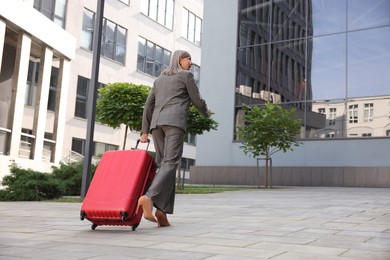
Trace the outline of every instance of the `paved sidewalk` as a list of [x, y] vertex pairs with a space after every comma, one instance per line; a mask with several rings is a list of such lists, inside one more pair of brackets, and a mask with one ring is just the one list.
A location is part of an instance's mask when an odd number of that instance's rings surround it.
[[80, 221], [79, 217], [80, 203], [26, 202], [0, 202], [0, 259], [90, 259], [94, 260], [139, 259], [204, 259], [211, 260], [262, 259], [283, 260], [297, 259], [323, 260], [390, 259], [390, 189], [299, 187], [286, 187], [272, 190], [258, 189], [199, 195], [176, 195], [175, 215], [170, 216], [171, 227], [159, 228], [153, 223], [144, 220], [134, 232], [130, 227], [120, 227], [100, 226], [92, 232], [89, 220]]

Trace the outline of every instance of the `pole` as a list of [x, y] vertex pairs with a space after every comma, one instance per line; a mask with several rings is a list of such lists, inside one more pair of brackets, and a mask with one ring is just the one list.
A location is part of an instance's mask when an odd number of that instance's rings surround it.
[[104, 0], [98, 0], [97, 5], [97, 9], [95, 19], [93, 39], [93, 47], [92, 49], [93, 53], [92, 68], [91, 79], [89, 83], [88, 93], [87, 100], [87, 130], [85, 148], [84, 155], [83, 172], [81, 192], [81, 197], [85, 198], [87, 192], [89, 187], [91, 163], [93, 150], [93, 140], [95, 123], [96, 105], [99, 72], [100, 60], [101, 47], [102, 31], [104, 8]]

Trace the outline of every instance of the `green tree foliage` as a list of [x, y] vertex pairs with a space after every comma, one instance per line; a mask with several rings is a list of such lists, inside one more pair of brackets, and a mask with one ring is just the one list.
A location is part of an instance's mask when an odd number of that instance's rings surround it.
[[[126, 124], [126, 134], [127, 134], [127, 128], [133, 131], [141, 131], [143, 109], [148, 95], [151, 89], [149, 86], [141, 85], [137, 85], [130, 83], [110, 83], [99, 89], [99, 96], [96, 107], [97, 111], [96, 116], [98, 121], [113, 128], [117, 128], [122, 124]], [[187, 133], [195, 135], [200, 135], [205, 131], [216, 130], [219, 124], [210, 117], [206, 118], [192, 105], [190, 106]]]
[[[119, 82], [108, 84], [98, 90], [99, 94], [99, 98], [97, 99], [96, 110], [96, 119], [100, 122], [113, 128], [117, 128], [122, 124], [126, 125], [125, 138], [126, 141], [128, 129], [132, 131], [140, 131], [142, 124], [142, 119], [143, 109], [145, 102], [150, 90], [150, 86], [140, 85], [136, 85], [131, 83]], [[125, 142], [123, 145], [123, 150], [125, 147]]]
[[121, 82], [115, 83], [108, 84], [98, 90], [99, 92], [99, 97], [96, 104], [97, 112], [97, 120], [102, 123], [114, 128], [118, 127], [122, 124], [124, 124], [134, 131], [138, 131], [141, 129], [143, 108], [147, 97], [149, 93], [150, 87], [143, 85], [137, 85], [130, 83]]
[[11, 174], [3, 177], [2, 184], [5, 188], [0, 191], [0, 201], [36, 201], [53, 199], [58, 198], [63, 194], [63, 187], [60, 182], [53, 177], [53, 175], [39, 172], [28, 169], [29, 170], [22, 169], [16, 166], [17, 165], [12, 165], [10, 170]]
[[242, 148], [245, 154], [257, 158], [261, 155], [266, 161], [266, 188], [268, 185], [268, 162], [272, 155], [279, 151], [285, 152], [289, 150], [293, 150], [293, 147], [301, 145], [295, 138], [300, 133], [301, 121], [293, 116], [296, 111], [296, 108], [286, 109], [277, 104], [267, 103], [265, 105], [259, 106], [248, 106], [244, 107], [245, 113], [244, 117], [245, 125], [239, 126], [238, 133], [243, 142]]
[[216, 130], [218, 126], [218, 123], [214, 120], [213, 120], [211, 116], [213, 113], [207, 118], [206, 118], [191, 104], [190, 108], [189, 109], [189, 115], [188, 120], [187, 133], [194, 135], [199, 135], [203, 134], [204, 131]]

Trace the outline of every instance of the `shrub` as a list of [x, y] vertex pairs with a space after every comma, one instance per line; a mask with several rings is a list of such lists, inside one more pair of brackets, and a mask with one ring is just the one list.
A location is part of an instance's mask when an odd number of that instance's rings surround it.
[[[60, 181], [64, 188], [64, 195], [71, 196], [78, 196], [81, 194], [81, 190], [83, 170], [83, 161], [69, 164], [61, 164], [59, 168], [57, 167], [53, 167], [53, 176], [56, 180]], [[96, 169], [96, 165], [91, 165], [91, 179]]]
[[11, 174], [3, 177], [2, 185], [6, 188], [0, 191], [0, 201], [36, 201], [52, 199], [58, 198], [64, 193], [62, 184], [57, 180], [50, 174], [34, 171], [30, 169], [22, 169], [15, 165], [12, 165], [10, 169]]

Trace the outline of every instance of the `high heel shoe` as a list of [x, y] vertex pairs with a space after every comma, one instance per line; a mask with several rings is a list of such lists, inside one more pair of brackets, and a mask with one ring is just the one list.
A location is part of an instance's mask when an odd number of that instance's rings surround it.
[[153, 203], [151, 199], [144, 195], [139, 198], [137, 206], [137, 213], [140, 206], [141, 207], [142, 207], [144, 218], [152, 222], [157, 222], [157, 219], [154, 217], [152, 212], [153, 208]]
[[166, 215], [167, 214], [162, 211], [158, 209], [157, 209], [155, 213], [155, 217], [157, 218], [158, 225], [159, 227], [163, 227], [170, 226], [170, 224], [166, 216]]

